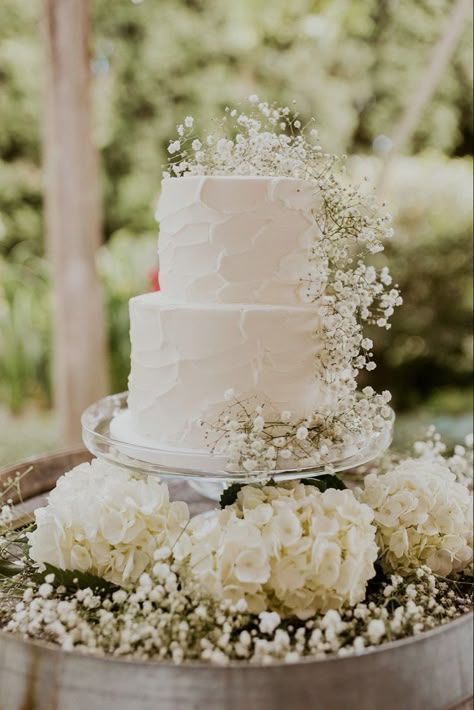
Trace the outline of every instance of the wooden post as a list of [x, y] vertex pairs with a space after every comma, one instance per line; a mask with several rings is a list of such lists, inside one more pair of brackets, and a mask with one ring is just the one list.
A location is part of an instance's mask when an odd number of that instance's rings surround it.
[[431, 99], [438, 85], [444, 71], [455, 49], [458, 39], [466, 25], [465, 22], [469, 13], [472, 9], [472, 0], [456, 0], [452, 7], [452, 11], [447, 19], [444, 30], [433, 49], [430, 63], [422, 72], [411, 98], [398, 124], [395, 128], [390, 151], [386, 154], [378, 180], [378, 192], [383, 195], [386, 189], [389, 171], [394, 157], [401, 153], [413, 135], [421, 119], [425, 108]]
[[55, 401], [61, 425], [64, 445], [79, 444], [81, 437], [80, 416], [84, 408], [106, 393], [106, 369], [105, 334], [102, 295], [95, 268], [95, 254], [101, 239], [101, 214], [99, 192], [98, 155], [92, 140], [92, 112], [91, 108], [89, 39], [90, 33], [89, 0], [43, 0], [43, 18], [47, 73], [44, 148], [47, 232], [49, 257], [52, 265], [52, 280], [54, 375]]

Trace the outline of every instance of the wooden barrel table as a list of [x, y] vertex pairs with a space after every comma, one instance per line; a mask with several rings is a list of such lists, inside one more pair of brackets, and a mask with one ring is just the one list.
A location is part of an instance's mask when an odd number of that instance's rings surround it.
[[[89, 656], [76, 652], [65, 652], [52, 644], [30, 640], [0, 631], [0, 710], [268, 710], [443, 710], [467, 710], [472, 708], [473, 662], [472, 628], [474, 615], [469, 614], [446, 625], [405, 640], [397, 641], [347, 657], [330, 657], [320, 660], [304, 659], [296, 663], [263, 665], [235, 662], [223, 667], [191, 662], [178, 666], [163, 661], [149, 662]], [[46, 495], [61, 474], [92, 456], [84, 449], [29, 460], [0, 471], [0, 482], [31, 465], [33, 469], [22, 481], [23, 509], [30, 511], [43, 504]], [[170, 482], [171, 496], [188, 501], [193, 514], [208, 509], [210, 504], [185, 482]]]

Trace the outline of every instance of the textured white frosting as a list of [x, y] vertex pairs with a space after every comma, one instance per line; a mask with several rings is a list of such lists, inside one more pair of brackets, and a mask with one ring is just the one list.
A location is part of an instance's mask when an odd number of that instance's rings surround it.
[[327, 384], [316, 362], [320, 349], [318, 307], [304, 303], [311, 242], [319, 236], [313, 212], [318, 206], [316, 187], [305, 181], [280, 177], [243, 177], [191, 176], [164, 180], [157, 213], [160, 223], [159, 255], [161, 292], [140, 296], [130, 301], [132, 355], [127, 416], [116, 423], [119, 440], [149, 441], [150, 446], [189, 449], [205, 449], [207, 428], [200, 426], [201, 419], [212, 426], [229, 406], [223, 394], [232, 388], [240, 400], [251, 399], [253, 405], [265, 403], [265, 416], [276, 416], [287, 409], [296, 421], [316, 411], [326, 412], [334, 406], [334, 388]]
[[240, 398], [255, 397], [258, 403], [271, 402], [276, 414], [288, 409], [297, 418], [310, 414], [316, 408], [324, 411], [332, 405], [334, 395], [330, 387], [315, 377], [315, 359], [318, 353], [318, 314], [314, 307], [288, 307], [252, 304], [172, 304], [159, 292], [133, 298], [130, 302], [132, 362], [129, 384], [129, 405], [134, 431], [164, 445], [173, 445], [188, 448], [204, 448], [204, 429], [199, 424], [201, 418], [212, 425], [228, 404], [224, 399], [224, 392], [232, 387]]
[[315, 186], [305, 181], [286, 177], [190, 176], [189, 177], [164, 179], [156, 217], [160, 220], [159, 254], [161, 288], [167, 299], [177, 303], [254, 303], [298, 305], [304, 301], [305, 281], [308, 277], [309, 247], [318, 231], [312, 210], [317, 209], [319, 198]]

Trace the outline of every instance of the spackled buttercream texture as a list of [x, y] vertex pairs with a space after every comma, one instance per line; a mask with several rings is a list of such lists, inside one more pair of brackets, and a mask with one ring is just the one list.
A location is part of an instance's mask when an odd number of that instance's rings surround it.
[[257, 303], [295, 305], [304, 303], [308, 280], [316, 278], [317, 265], [309, 261], [311, 245], [319, 235], [316, 216], [320, 199], [316, 186], [308, 182], [284, 177], [241, 177], [189, 176], [191, 177], [164, 179], [157, 214], [160, 224], [159, 255], [161, 289], [166, 298], [175, 303]]
[[307, 416], [316, 408], [327, 412], [334, 403], [334, 391], [323, 380], [315, 378], [315, 360], [318, 356], [318, 339], [313, 336], [319, 326], [317, 311], [304, 307], [265, 306], [245, 304], [196, 304], [186, 306], [168, 303], [161, 294], [145, 294], [130, 301], [132, 354], [132, 365], [129, 383], [129, 406], [133, 416], [135, 430], [164, 444], [200, 449], [204, 444], [204, 429], [199, 423], [201, 419], [212, 425], [228, 404], [224, 400], [224, 392], [232, 387], [243, 399], [250, 398], [254, 403], [268, 402], [268, 413], [278, 414], [283, 410], [290, 410], [296, 418]]

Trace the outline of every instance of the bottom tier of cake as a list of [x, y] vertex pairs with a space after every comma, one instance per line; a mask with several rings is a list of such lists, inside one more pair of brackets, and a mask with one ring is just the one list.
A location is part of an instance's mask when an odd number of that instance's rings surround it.
[[317, 410], [323, 413], [332, 409], [336, 396], [335, 386], [317, 375], [321, 344], [318, 310], [314, 307], [291, 307], [239, 304], [175, 304], [167, 302], [159, 292], [133, 298], [130, 302], [131, 340], [131, 371], [129, 381], [130, 430], [156, 444], [190, 448], [202, 448], [209, 444], [206, 433], [212, 438], [212, 427], [233, 402], [228, 390], [233, 390], [236, 398], [253, 406], [265, 404], [267, 415], [276, 416], [287, 409], [294, 419], [302, 418]]

